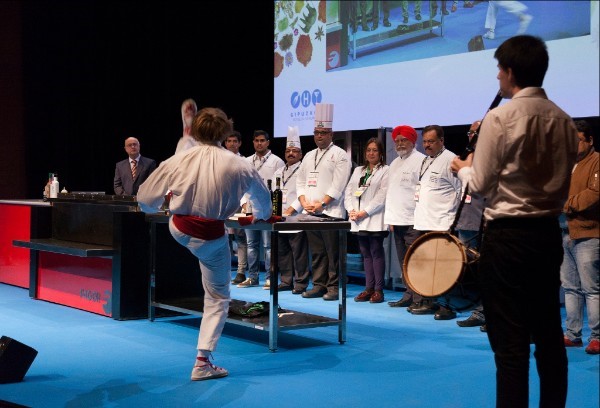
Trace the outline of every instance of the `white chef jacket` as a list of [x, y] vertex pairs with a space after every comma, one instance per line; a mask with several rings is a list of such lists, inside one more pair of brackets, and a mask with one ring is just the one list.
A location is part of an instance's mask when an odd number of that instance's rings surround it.
[[366, 188], [358, 198], [360, 180], [365, 174], [366, 167], [362, 166], [356, 167], [345, 190], [344, 201], [345, 208], [348, 212], [352, 210], [359, 211], [363, 210], [367, 212], [369, 216], [359, 221], [351, 221], [351, 231], [355, 232], [360, 231], [388, 231], [388, 225], [384, 223], [384, 214], [386, 195], [388, 187], [388, 183], [389, 165], [376, 166], [373, 172], [366, 182]]
[[456, 155], [445, 148], [437, 157], [433, 158], [428, 157], [426, 161], [422, 161], [422, 165], [419, 172], [420, 178], [418, 192], [419, 198], [416, 202], [414, 220], [414, 229], [425, 231], [448, 231], [454, 221], [457, 209], [460, 202], [460, 196], [462, 187], [461, 182], [452, 172], [450, 168], [450, 164]]
[[[332, 143], [327, 149], [315, 149], [307, 153], [303, 160], [297, 177], [296, 184], [298, 197], [304, 196], [308, 203], [317, 202], [322, 202], [326, 194], [334, 199], [327, 205], [323, 213], [330, 216], [340, 218], [345, 218], [346, 214], [343, 202], [344, 191], [350, 176], [351, 168], [351, 163], [346, 152], [344, 150]], [[311, 180], [316, 180], [316, 185], [311, 185]]]
[[398, 157], [392, 161], [389, 169], [388, 184], [385, 206], [384, 222], [389, 225], [397, 225], [401, 226], [414, 225], [415, 195], [415, 187], [418, 182], [421, 165], [425, 155], [414, 148], [409, 155], [402, 157]]

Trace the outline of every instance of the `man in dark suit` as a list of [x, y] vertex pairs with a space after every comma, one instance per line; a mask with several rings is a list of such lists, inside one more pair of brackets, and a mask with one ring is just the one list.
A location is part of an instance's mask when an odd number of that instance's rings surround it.
[[116, 195], [136, 195], [139, 187], [156, 168], [156, 164], [155, 160], [140, 156], [140, 144], [137, 138], [131, 137], [126, 139], [124, 148], [128, 155], [128, 159], [121, 161], [116, 164], [114, 182], [114, 190]]

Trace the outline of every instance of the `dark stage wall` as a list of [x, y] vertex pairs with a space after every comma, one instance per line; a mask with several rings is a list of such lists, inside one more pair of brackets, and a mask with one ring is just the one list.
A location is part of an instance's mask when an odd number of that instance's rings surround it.
[[[0, 8], [2, 67], [0, 71], [0, 136], [2, 140], [0, 174], [0, 198], [41, 198], [48, 171], [58, 172], [61, 185], [69, 190], [104, 191], [111, 194], [115, 162], [126, 158], [122, 141], [131, 135], [140, 139], [142, 155], [161, 161], [172, 155], [182, 131], [180, 108], [183, 99], [195, 98], [198, 106], [219, 106], [234, 120], [236, 128], [246, 137], [250, 137], [254, 129], [264, 129], [272, 134], [273, 88], [272, 50], [273, 4], [268, 1], [163, 1], [157, 2], [125, 1], [49, 1], [1, 1]], [[243, 153], [251, 154], [252, 144], [249, 138], [244, 145]]]

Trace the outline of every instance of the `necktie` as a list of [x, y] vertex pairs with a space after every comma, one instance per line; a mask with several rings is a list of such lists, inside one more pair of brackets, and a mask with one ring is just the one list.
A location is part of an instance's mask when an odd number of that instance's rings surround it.
[[136, 179], [137, 171], [137, 162], [136, 160], [132, 160], [131, 165], [132, 178], [135, 180]]

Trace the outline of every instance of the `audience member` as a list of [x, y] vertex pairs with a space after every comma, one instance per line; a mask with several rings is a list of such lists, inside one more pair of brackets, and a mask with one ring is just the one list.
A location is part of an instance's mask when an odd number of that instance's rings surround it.
[[542, 85], [549, 61], [546, 45], [540, 38], [523, 35], [507, 39], [495, 51], [499, 71], [497, 75], [502, 96], [511, 101], [488, 112], [482, 124], [476, 150], [464, 161], [457, 157], [453, 160], [452, 168], [473, 194], [486, 198], [485, 218], [487, 222], [481, 249], [478, 274], [486, 320], [487, 332], [496, 362], [496, 407], [529, 407], [530, 340], [535, 344], [535, 357], [539, 378], [541, 407], [565, 407], [567, 392], [567, 358], [562, 331], [559, 295], [560, 283], [560, 268], [563, 258], [562, 241], [558, 218], [568, 194], [570, 176], [577, 154], [578, 136], [573, 120], [547, 97]]
[[378, 138], [372, 138], [367, 141], [365, 149], [364, 165], [356, 167], [346, 187], [344, 197], [344, 205], [351, 223], [351, 231], [357, 235], [360, 251], [363, 257], [365, 276], [365, 290], [353, 299], [357, 302], [380, 303], [384, 301], [385, 252], [383, 242], [388, 235], [388, 226], [383, 222], [388, 180], [388, 172], [389, 168], [385, 163], [385, 153], [383, 145]]
[[[464, 201], [461, 213], [456, 226], [458, 237], [465, 246], [465, 248], [472, 249], [478, 253], [483, 231], [483, 213], [485, 206], [485, 200], [480, 197], [468, 194]], [[480, 297], [481, 295], [477, 285], [473, 284], [469, 289], [469, 293], [475, 297], [477, 304], [467, 319], [456, 322], [459, 327], [472, 327], [483, 326], [485, 323], [485, 317]], [[480, 127], [481, 121], [476, 121], [471, 126], [468, 132], [469, 144], [477, 133]], [[477, 269], [478, 261], [466, 266], [468, 278], [473, 279]], [[463, 191], [469, 186], [463, 185]]]
[[129, 158], [116, 163], [114, 181], [114, 191], [116, 195], [136, 195], [140, 186], [156, 168], [156, 164], [155, 160], [141, 156], [140, 151], [140, 143], [136, 137], [130, 137], [125, 140], [124, 148]]
[[582, 338], [583, 315], [584, 305], [587, 310], [587, 320], [591, 332], [588, 345], [585, 350], [588, 354], [600, 354], [600, 327], [599, 280], [600, 258], [599, 250], [600, 226], [599, 185], [599, 153], [595, 151], [591, 126], [585, 121], [576, 121], [579, 140], [577, 159], [571, 178], [568, 198], [563, 209], [569, 229], [563, 231], [564, 258], [561, 266], [560, 275], [565, 297], [566, 319], [566, 331], [564, 335], [564, 342], [566, 347], [581, 347], [583, 343]]
[[[308, 248], [308, 239], [305, 231], [297, 231], [285, 232], [281, 231], [278, 235], [278, 263], [281, 282], [278, 287], [279, 291], [291, 290], [293, 294], [302, 294], [308, 286], [310, 279]], [[274, 178], [280, 177], [281, 188], [283, 195], [283, 200], [282, 216], [288, 217], [302, 211], [302, 206], [297, 197], [296, 181], [302, 158], [302, 153], [298, 127], [288, 127], [285, 154], [286, 165], [275, 172]]]
[[[401, 268], [407, 250], [421, 233], [414, 229], [414, 215], [416, 187], [419, 181], [419, 172], [425, 155], [415, 149], [417, 134], [414, 128], [404, 125], [394, 127], [392, 135], [395, 145], [395, 149], [398, 155], [392, 162], [389, 169], [388, 184], [394, 188], [387, 188], [384, 217], [384, 223], [389, 225], [394, 237], [396, 252]], [[406, 307], [412, 304], [414, 292], [408, 287], [402, 298], [398, 301], [388, 302], [390, 307]]]
[[[242, 289], [259, 285], [260, 255], [260, 245], [262, 240], [264, 252], [264, 261], [266, 273], [264, 289], [269, 289], [270, 285], [271, 236], [270, 231], [252, 230], [246, 228], [248, 269], [249, 277], [245, 280], [236, 286]], [[268, 180], [272, 180], [275, 171], [285, 165], [282, 159], [272, 153], [269, 148], [270, 142], [268, 133], [263, 130], [255, 130], [253, 137], [253, 142], [255, 153], [245, 159], [251, 163], [258, 172], [266, 187]], [[243, 204], [247, 204], [244, 199]]]
[[[233, 255], [233, 241], [235, 241], [237, 247], [236, 251], [237, 261], [237, 271], [236, 275], [232, 281], [233, 284], [239, 284], [246, 280], [247, 260], [247, 241], [244, 229], [238, 228], [228, 228], [230, 246]], [[239, 152], [242, 142], [240, 131], [233, 130], [231, 134], [227, 136], [224, 142], [225, 148], [233, 153], [237, 156], [242, 157], [242, 156]], [[237, 213], [244, 212], [241, 205], [240, 206], [237, 211]]]
[[[422, 234], [433, 231], [448, 232], [455, 219], [456, 212], [460, 201], [461, 181], [450, 171], [450, 163], [456, 155], [444, 147], [444, 132], [442, 127], [437, 125], [425, 126], [422, 132], [424, 149], [426, 156], [422, 161], [419, 171], [419, 180], [416, 187], [415, 200], [414, 229]], [[413, 303], [408, 308], [409, 312], [416, 315], [429, 314], [435, 314], [434, 319], [439, 320], [446, 320], [456, 317], [456, 313], [445, 307], [440, 308], [433, 298], [421, 297], [413, 295]]]
[[[346, 152], [333, 143], [333, 105], [318, 103], [315, 110], [315, 119], [314, 138], [317, 148], [307, 153], [300, 167], [297, 178], [297, 190], [298, 198], [305, 212], [314, 215], [321, 215], [339, 218], [345, 218], [346, 214], [343, 204], [345, 187], [350, 176], [351, 164]], [[307, 231], [308, 240], [312, 258], [313, 288], [302, 293], [303, 298], [314, 298], [321, 297], [325, 300], [339, 300], [339, 231]]]
[[[408, 3], [408, 1], [404, 0], [401, 1], [401, 2], [403, 21], [404, 24], [407, 24], [409, 20]], [[421, 14], [421, 5], [422, 1], [420, 0], [415, 0], [414, 3], [414, 15], [416, 20], [419, 21], [422, 19]]]
[[198, 148], [190, 149], [163, 162], [141, 187], [137, 199], [143, 212], [155, 213], [163, 202], [165, 193], [171, 191], [169, 227], [171, 234], [176, 241], [190, 250], [199, 260], [204, 291], [203, 314], [198, 337], [196, 361], [191, 374], [191, 380], [205, 380], [227, 376], [229, 371], [210, 363], [211, 353], [216, 349], [227, 317], [230, 300], [230, 284], [231, 256], [228, 246], [228, 239], [225, 233], [224, 220], [233, 215], [238, 208], [242, 197], [246, 192], [252, 204], [254, 219], [266, 221], [272, 214], [270, 194], [252, 164], [221, 147], [222, 140], [232, 131], [232, 122], [221, 109], [204, 107], [193, 119], [191, 134], [199, 143]]

